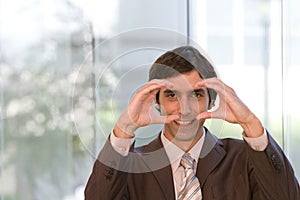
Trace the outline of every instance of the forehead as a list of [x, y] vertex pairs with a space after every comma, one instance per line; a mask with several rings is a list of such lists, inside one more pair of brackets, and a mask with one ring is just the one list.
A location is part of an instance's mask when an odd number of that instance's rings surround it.
[[174, 85], [173, 89], [181, 91], [190, 90], [196, 89], [195, 88], [195, 84], [200, 81], [203, 80], [200, 76], [198, 72], [199, 71], [194, 70], [192, 71], [187, 73], [181, 74], [180, 75], [168, 78], [165, 79], [169, 81]]

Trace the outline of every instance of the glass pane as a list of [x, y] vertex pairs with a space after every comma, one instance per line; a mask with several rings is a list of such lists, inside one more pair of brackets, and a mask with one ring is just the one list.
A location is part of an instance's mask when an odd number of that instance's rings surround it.
[[[1, 27], [0, 41], [1, 49], [0, 65], [1, 75], [0, 96], [1, 101], [0, 150], [0, 199], [6, 200], [11, 199], [83, 199], [83, 190], [95, 159], [99, 151], [117, 118], [128, 102], [132, 94], [136, 89], [147, 81], [147, 72], [151, 63], [155, 60], [157, 56], [166, 50], [187, 42], [186, 35], [186, 1], [175, 2], [170, 0], [165, 1], [153, 0], [140, 1], [136, 0], [122, 1], [40, 0], [27, 1], [14, 0], [6, 2], [1, 1], [0, 23]], [[157, 134], [161, 127], [152, 126], [153, 135], [141, 135], [138, 139], [137, 144], [145, 143]]]
[[[215, 64], [222, 64], [229, 65], [233, 63], [233, 39], [232, 41], [233, 33], [233, 26], [234, 22], [232, 13], [234, 8], [232, 0], [228, 1], [218, 1], [215, 0], [211, 1], [207, 1], [206, 14], [207, 12], [206, 20], [207, 28], [206, 26], [207, 32], [207, 52], [213, 60]], [[197, 23], [192, 23], [195, 24], [197, 27]]]
[[[298, 176], [300, 171], [299, 150], [297, 147], [300, 141], [299, 133], [299, 107], [296, 102], [299, 102], [300, 97], [296, 91], [299, 84], [299, 55], [300, 27], [299, 25], [300, 15], [298, 11], [299, 1], [293, 0], [284, 1], [272, 0], [263, 1], [255, 0], [240, 0], [226, 1], [227, 5], [220, 5], [219, 2], [204, 0], [193, 1], [192, 18], [193, 29], [192, 36], [195, 41], [207, 51], [209, 55], [215, 63], [221, 79], [234, 88], [240, 97], [263, 122], [264, 126], [269, 130], [272, 135], [283, 148], [293, 165]], [[227, 123], [223, 123], [216, 129], [217, 135], [226, 137], [231, 136], [241, 138], [241, 128]], [[223, 122], [209, 122], [206, 124], [214, 130], [213, 123], [221, 123]], [[228, 13], [224, 10], [231, 10]], [[228, 9], [219, 9], [224, 7]]]
[[[277, 98], [281, 93], [282, 88], [280, 43], [281, 39], [280, 19], [281, 15], [280, 6], [280, 2], [275, 0], [264, 1], [242, 0], [226, 1], [226, 5], [221, 5], [219, 1], [212, 1], [202, 0], [200, 1], [193, 1], [194, 8], [192, 14], [193, 34], [192, 36], [195, 41], [206, 50], [214, 63], [219, 73], [220, 78], [235, 89], [240, 97], [250, 108], [264, 123], [268, 130], [270, 130], [279, 143], [282, 144], [282, 98]], [[221, 130], [219, 130], [219, 136], [228, 136], [241, 137], [241, 129], [237, 126], [224, 123]], [[211, 126], [209, 121], [207, 125]], [[210, 128], [214, 129], [214, 125]]]
[[286, 151], [295, 169], [296, 175], [300, 178], [300, 159], [299, 161], [300, 150], [299, 145], [300, 141], [300, 137], [299, 133], [300, 129], [299, 123], [300, 119], [300, 107], [298, 103], [300, 100], [300, 96], [298, 92], [297, 93], [300, 82], [299, 79], [300, 69], [299, 54], [300, 48], [299, 44], [300, 38], [300, 27], [299, 22], [300, 18], [300, 14], [297, 8], [300, 6], [300, 2], [295, 0], [291, 0], [285, 3], [284, 18], [284, 26], [286, 33], [284, 40], [284, 70], [284, 101], [285, 111], [284, 115], [285, 133], [285, 143]]
[[[133, 93], [140, 87], [148, 81], [148, 70], [155, 59], [165, 51], [187, 42], [186, 33], [186, 1], [175, 1], [169, 0], [165, 1], [155, 0], [148, 0], [144, 1], [134, 0], [129, 1], [118, 1], [115, 15], [114, 28], [111, 29], [111, 34], [107, 35], [99, 33], [96, 38], [95, 59], [96, 80], [97, 124], [96, 128], [97, 132], [95, 143], [96, 149], [94, 155], [98, 154], [108, 135], [116, 122], [118, 117], [127, 105]], [[141, 145], [147, 143], [157, 135], [161, 128], [159, 125], [155, 126], [154, 125], [146, 128], [139, 129], [136, 135], [136, 145]], [[152, 133], [149, 135], [145, 134], [144, 132]]]
[[[24, 1], [12, 0], [1, 3], [0, 21], [1, 27], [0, 43], [1, 47], [0, 71], [1, 75], [1, 117], [0, 180], [0, 195], [2, 200], [15, 199], [65, 199], [74, 198], [81, 185], [85, 184], [90, 168], [88, 164], [91, 160], [81, 143], [72, 121], [72, 103], [76, 104], [78, 100], [77, 95], [73, 90], [74, 82], [78, 83], [75, 87], [82, 93], [93, 87], [91, 79], [82, 80], [80, 84], [76, 78], [76, 70], [85, 60], [86, 55], [91, 51], [91, 30], [83, 15], [82, 11], [67, 1], [50, 0], [34, 1]], [[79, 111], [82, 115], [95, 110], [91, 107]], [[88, 129], [94, 128], [92, 123]], [[91, 62], [86, 66], [91, 68]]]

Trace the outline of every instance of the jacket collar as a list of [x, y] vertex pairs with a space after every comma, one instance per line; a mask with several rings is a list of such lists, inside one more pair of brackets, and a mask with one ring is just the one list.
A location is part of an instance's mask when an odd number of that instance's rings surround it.
[[[144, 161], [156, 178], [163, 191], [165, 195], [166, 199], [175, 199], [175, 195], [174, 184], [172, 175], [172, 171], [169, 159], [166, 152], [163, 147], [159, 133], [159, 136], [147, 145], [138, 150], [142, 155]], [[223, 145], [222, 141], [212, 134], [211, 134], [209, 130], [205, 128], [206, 130], [206, 134], [202, 149], [200, 153], [198, 162], [196, 175], [200, 182], [202, 188], [208, 176], [218, 165], [224, 157], [226, 155], [226, 151], [223, 149]]]
[[202, 188], [208, 176], [218, 165], [226, 155], [226, 151], [223, 149], [223, 145], [222, 141], [212, 134], [210, 132], [207, 128], [206, 131], [206, 135], [205, 139], [199, 158], [198, 162], [196, 175], [199, 179]]
[[146, 145], [142, 152], [147, 155], [151, 155], [145, 161], [147, 166], [148, 165], [151, 169], [155, 169], [152, 172], [156, 178], [162, 190], [165, 195], [165, 199], [175, 199], [175, 195], [174, 184], [173, 180], [172, 171], [169, 159], [166, 152], [163, 147], [163, 145], [160, 138], [160, 133], [157, 138], [153, 140], [150, 144]]

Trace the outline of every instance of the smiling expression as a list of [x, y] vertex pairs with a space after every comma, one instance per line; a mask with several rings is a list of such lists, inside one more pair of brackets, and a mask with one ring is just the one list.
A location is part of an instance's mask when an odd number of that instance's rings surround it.
[[187, 142], [198, 141], [202, 135], [202, 127], [205, 120], [196, 120], [196, 116], [200, 113], [208, 110], [209, 96], [206, 88], [196, 88], [195, 86], [197, 82], [203, 80], [199, 75], [199, 74], [195, 69], [193, 71], [179, 75], [174, 77], [166, 78], [167, 81], [171, 82], [174, 86], [171, 90], [167, 88], [161, 88], [159, 95], [159, 100], [161, 115], [178, 115], [179, 119], [172, 122], [164, 125], [164, 133], [167, 138], [171, 141]]

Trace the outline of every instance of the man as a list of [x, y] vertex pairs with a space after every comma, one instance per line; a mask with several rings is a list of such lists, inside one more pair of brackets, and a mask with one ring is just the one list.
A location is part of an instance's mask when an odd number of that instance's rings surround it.
[[[87, 184], [85, 192], [86, 199], [200, 199], [208, 200], [213, 199], [247, 200], [249, 199], [292, 200], [300, 199], [299, 186], [291, 166], [281, 149], [262, 125], [260, 121], [237, 96], [234, 90], [219, 80], [213, 67], [204, 56], [200, 54], [198, 50], [190, 46], [184, 46], [167, 52], [158, 58], [152, 66], [149, 72], [149, 81], [133, 96], [126, 109], [121, 115], [94, 165], [93, 171]], [[239, 124], [243, 129], [243, 140], [231, 139], [219, 139], [203, 126], [205, 120], [210, 118], [219, 118], [231, 123]], [[147, 145], [134, 149], [134, 134], [137, 129], [155, 123], [161, 123], [165, 125], [157, 138]], [[220, 99], [218, 108], [212, 110], [218, 93]]]

